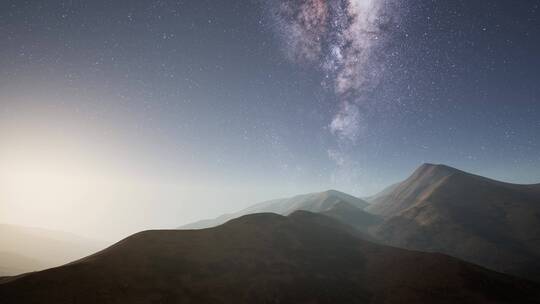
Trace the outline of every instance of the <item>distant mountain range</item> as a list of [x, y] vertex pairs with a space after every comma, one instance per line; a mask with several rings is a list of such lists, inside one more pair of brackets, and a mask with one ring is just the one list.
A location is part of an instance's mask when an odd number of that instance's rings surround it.
[[359, 209], [363, 209], [369, 205], [366, 201], [339, 191], [331, 190], [323, 192], [300, 195], [289, 198], [278, 199], [259, 203], [235, 213], [222, 215], [214, 219], [203, 220], [179, 227], [179, 229], [199, 229], [213, 227], [224, 223], [231, 219], [239, 217], [243, 215], [258, 213], [274, 213], [282, 215], [288, 215], [295, 211], [301, 210], [315, 212], [321, 212], [326, 211], [332, 208], [337, 204], [341, 202], [347, 203]]
[[12, 225], [0, 224], [0, 276], [12, 275], [54, 267], [82, 258], [99, 250], [103, 249], [106, 245], [102, 242], [77, 236], [72, 234], [56, 231]]
[[4, 304], [47, 303], [295, 303], [536, 303], [540, 302], [540, 285], [482, 268], [441, 254], [417, 252], [379, 245], [358, 238], [352, 228], [326, 216], [298, 210], [287, 217], [269, 213], [244, 216], [212, 229], [145, 231], [131, 236], [109, 248], [82, 260], [60, 267], [4, 280], [0, 285], [0, 298]]

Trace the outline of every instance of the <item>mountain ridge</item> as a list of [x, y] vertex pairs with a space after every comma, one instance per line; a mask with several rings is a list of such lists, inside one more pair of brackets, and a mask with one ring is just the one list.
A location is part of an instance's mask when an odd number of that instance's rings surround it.
[[331, 208], [336, 204], [342, 201], [347, 202], [356, 207], [362, 209], [368, 206], [368, 203], [361, 199], [345, 193], [335, 190], [328, 190], [324, 191], [298, 195], [288, 198], [276, 199], [258, 203], [243, 209], [237, 212], [224, 214], [213, 219], [207, 219], [181, 226], [179, 229], [197, 229], [213, 227], [224, 223], [232, 219], [243, 215], [264, 212], [270, 212], [283, 215], [288, 215], [297, 210], [303, 210], [315, 212], [321, 212]]

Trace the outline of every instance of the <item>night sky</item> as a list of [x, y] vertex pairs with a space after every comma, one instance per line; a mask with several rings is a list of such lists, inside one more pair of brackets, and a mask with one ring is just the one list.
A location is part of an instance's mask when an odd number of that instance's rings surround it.
[[[112, 233], [127, 233], [136, 228], [172, 225], [235, 210], [259, 200], [333, 188], [357, 195], [370, 195], [404, 178], [423, 162], [442, 163], [493, 178], [516, 183], [540, 183], [540, 1], [477, 0], [473, 1], [382, 0], [152, 1], [20, 1], [0, 1], [0, 176], [8, 187], [0, 193], [0, 221], [47, 226], [86, 233], [108, 213], [119, 215], [134, 214]], [[77, 209], [88, 214], [88, 221], [73, 220], [52, 224], [39, 216], [57, 219], [70, 214], [67, 209]], [[105, 238], [104, 231], [93, 234]]]

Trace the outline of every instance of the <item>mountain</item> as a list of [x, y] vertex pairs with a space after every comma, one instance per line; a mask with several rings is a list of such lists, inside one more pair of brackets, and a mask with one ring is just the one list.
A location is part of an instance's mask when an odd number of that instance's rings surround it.
[[95, 240], [88, 239], [67, 233], [43, 229], [4, 224], [0, 224], [0, 275], [12, 275], [25, 272], [41, 270], [47, 268], [58, 266], [81, 258], [105, 248], [105, 244]]
[[440, 254], [416, 252], [379, 245], [357, 238], [350, 228], [328, 217], [299, 210], [287, 217], [274, 214], [254, 214], [232, 220], [223, 225], [211, 229], [145, 231], [131, 236], [101, 252], [65, 266], [0, 280], [0, 298], [3, 304], [50, 303], [304, 303], [534, 303], [540, 303], [540, 286], [534, 283], [492, 271]]
[[180, 227], [182, 229], [199, 229], [217, 226], [230, 220], [244, 215], [256, 213], [274, 213], [284, 215], [288, 215], [295, 211], [300, 210], [315, 212], [321, 212], [330, 209], [340, 202], [345, 202], [355, 207], [362, 209], [370, 205], [363, 200], [339, 191], [333, 190], [329, 190], [323, 192], [300, 195], [290, 198], [278, 199], [259, 203], [235, 213], [222, 215], [214, 219], [203, 220]]
[[471, 174], [443, 165], [424, 164], [408, 178], [383, 195], [379, 195], [366, 210], [385, 219], [374, 231], [374, 236], [384, 243], [400, 247], [431, 252], [441, 252], [492, 269], [540, 281], [540, 184], [532, 185], [520, 185], [506, 183]]

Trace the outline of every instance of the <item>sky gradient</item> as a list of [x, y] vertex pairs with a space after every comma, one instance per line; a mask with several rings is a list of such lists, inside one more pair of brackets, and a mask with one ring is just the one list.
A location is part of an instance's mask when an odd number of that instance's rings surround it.
[[489, 177], [516, 183], [540, 183], [540, 1], [484, 1], [357, 0], [328, 2], [323, 0], [213, 1], [0, 1], [0, 182], [0, 222], [61, 229], [110, 240], [145, 228], [168, 228], [235, 210], [262, 200], [333, 188], [359, 196], [370, 195], [406, 177], [423, 162], [442, 163]]

